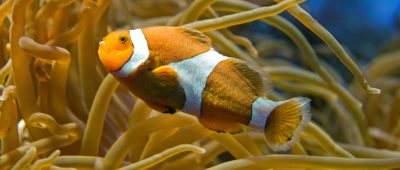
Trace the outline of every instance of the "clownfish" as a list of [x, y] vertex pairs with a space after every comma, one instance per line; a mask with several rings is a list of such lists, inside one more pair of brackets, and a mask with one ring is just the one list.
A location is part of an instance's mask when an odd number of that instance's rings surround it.
[[210, 39], [198, 30], [178, 27], [149, 27], [141, 29], [115, 31], [108, 34], [99, 44], [98, 54], [101, 62], [108, 71], [134, 94], [141, 99], [151, 108], [163, 113], [174, 113], [178, 110], [196, 116], [201, 124], [206, 128], [219, 132], [238, 133], [243, 131], [248, 127], [261, 131], [265, 134], [265, 138], [270, 147], [275, 150], [287, 150], [298, 137], [306, 123], [310, 119], [309, 108], [310, 99], [303, 97], [297, 97], [282, 101], [273, 101], [265, 98], [269, 82], [253, 67], [244, 61], [222, 55], [212, 48]]

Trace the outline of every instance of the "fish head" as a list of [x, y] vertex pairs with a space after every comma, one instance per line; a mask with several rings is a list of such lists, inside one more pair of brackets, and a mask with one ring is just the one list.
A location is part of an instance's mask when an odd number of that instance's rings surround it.
[[99, 45], [98, 54], [101, 62], [107, 70], [107, 71], [111, 72], [119, 70], [126, 62], [128, 62], [132, 54], [133, 54], [134, 48], [130, 37], [129, 30], [118, 30], [120, 31], [115, 31], [110, 33], [99, 42]]

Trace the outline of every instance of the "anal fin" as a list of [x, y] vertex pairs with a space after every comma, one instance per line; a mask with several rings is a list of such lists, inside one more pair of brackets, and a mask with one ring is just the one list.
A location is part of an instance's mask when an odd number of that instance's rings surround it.
[[246, 126], [239, 123], [225, 120], [217, 119], [204, 119], [200, 118], [199, 120], [202, 125], [206, 128], [217, 132], [225, 132], [233, 134], [239, 133], [243, 132], [246, 128]]

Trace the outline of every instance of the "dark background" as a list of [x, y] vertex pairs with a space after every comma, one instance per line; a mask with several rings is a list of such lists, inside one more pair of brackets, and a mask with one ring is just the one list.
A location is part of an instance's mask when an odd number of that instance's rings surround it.
[[[336, 39], [342, 44], [353, 58], [363, 63], [368, 62], [391, 43], [400, 37], [400, 0], [307, 0], [300, 5], [308, 12], [321, 24], [329, 31], [333, 34]], [[323, 43], [317, 37], [310, 32], [295, 19], [286, 12], [282, 15], [295, 23], [298, 27], [306, 36], [309, 41], [314, 45]], [[267, 30], [268, 34], [278, 38], [288, 38], [278, 31], [262, 23], [258, 23], [252, 24], [252, 31], [263, 33]], [[396, 44], [399, 50], [400, 48], [400, 44]]]
[[[400, 0], [307, 0], [300, 5], [335, 37], [361, 69], [365, 69], [369, 62], [374, 58], [379, 57], [379, 55], [391, 51], [400, 50]], [[258, 21], [240, 26], [236, 32], [250, 38], [256, 46], [259, 44], [259, 40], [272, 39], [271, 43], [266, 46], [272, 46], [283, 43], [283, 47], [279, 47], [278, 50], [266, 54], [260, 53], [262, 57], [286, 58], [291, 61], [298, 62], [298, 58], [300, 53], [290, 39], [278, 30], [264, 23]], [[348, 82], [352, 81], [353, 77], [344, 66], [331, 52], [321, 40], [287, 12], [280, 15], [285, 17], [297, 26], [306, 37], [316, 51], [319, 58], [330, 65]], [[272, 47], [273, 51], [277, 47]]]

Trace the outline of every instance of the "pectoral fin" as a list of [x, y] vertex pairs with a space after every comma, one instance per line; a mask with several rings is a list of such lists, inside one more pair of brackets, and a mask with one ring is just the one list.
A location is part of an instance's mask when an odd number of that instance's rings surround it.
[[177, 74], [174, 69], [168, 66], [161, 66], [149, 72], [148, 80], [148, 84], [147, 91], [149, 95], [158, 98], [164, 98], [168, 96], [173, 92], [179, 87], [179, 83], [177, 78]]
[[168, 66], [161, 66], [149, 72], [147, 85], [145, 88], [148, 99], [149, 100], [145, 102], [151, 107], [160, 112], [165, 113], [174, 113], [176, 108], [178, 109], [182, 107], [185, 100], [185, 95], [182, 88], [180, 86], [178, 81], [177, 74], [174, 69]]
[[168, 66], [161, 66], [151, 71], [151, 81], [155, 81], [151, 84], [157, 84], [163, 87], [168, 87], [175, 88], [179, 85], [178, 84], [177, 74], [174, 69]]

